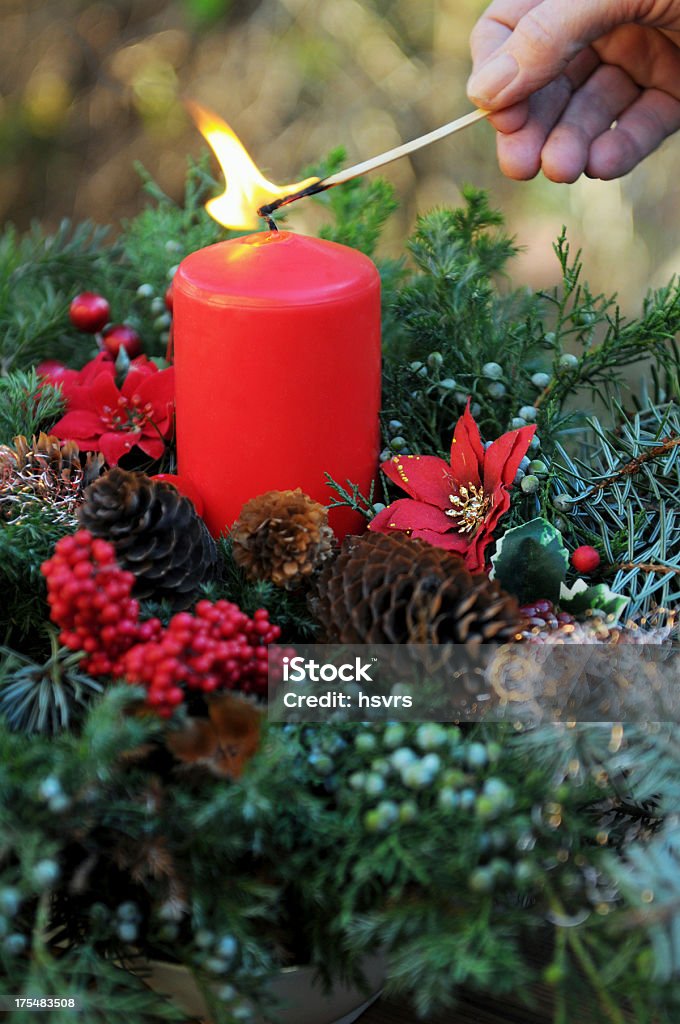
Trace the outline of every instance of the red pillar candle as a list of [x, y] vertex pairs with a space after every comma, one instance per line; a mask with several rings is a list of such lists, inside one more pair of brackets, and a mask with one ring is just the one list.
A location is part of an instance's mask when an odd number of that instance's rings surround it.
[[[204, 499], [206, 523], [215, 535], [231, 527], [246, 501], [269, 490], [299, 488], [324, 505], [332, 498], [324, 473], [343, 483], [349, 479], [367, 493], [376, 472], [379, 448], [380, 367], [380, 285], [376, 266], [363, 254], [332, 242], [284, 232], [266, 232], [223, 242], [190, 254], [180, 265], [173, 282], [178, 472], [193, 483]], [[347, 509], [332, 510], [329, 520], [339, 536], [362, 529], [366, 520]]]

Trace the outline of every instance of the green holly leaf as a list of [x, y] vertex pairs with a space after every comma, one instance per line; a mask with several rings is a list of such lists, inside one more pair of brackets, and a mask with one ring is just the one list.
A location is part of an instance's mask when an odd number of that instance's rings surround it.
[[570, 589], [563, 583], [560, 591], [559, 604], [561, 609], [577, 616], [589, 610], [596, 610], [607, 616], [612, 616], [614, 621], [618, 620], [626, 607], [630, 602], [630, 598], [612, 591], [606, 583], [590, 586], [585, 580], [578, 578]]
[[523, 605], [543, 597], [556, 603], [560, 596], [561, 585], [565, 579], [569, 562], [569, 556], [560, 532], [545, 519], [539, 517], [520, 526], [509, 529], [497, 543], [496, 552], [492, 558], [492, 568], [491, 577], [497, 579], [505, 590], [516, 595]]

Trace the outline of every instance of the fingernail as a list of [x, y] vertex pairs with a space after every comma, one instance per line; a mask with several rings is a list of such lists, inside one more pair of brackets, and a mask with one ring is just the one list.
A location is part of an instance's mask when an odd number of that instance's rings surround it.
[[470, 97], [483, 103], [493, 100], [498, 93], [512, 82], [519, 72], [519, 66], [515, 58], [511, 54], [504, 52], [493, 58], [478, 71], [472, 74], [468, 82], [467, 91]]

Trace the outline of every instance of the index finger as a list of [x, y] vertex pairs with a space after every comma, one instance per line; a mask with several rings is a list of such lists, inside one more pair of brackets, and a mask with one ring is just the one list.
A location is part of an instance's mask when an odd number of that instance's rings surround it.
[[[472, 31], [470, 38], [470, 48], [473, 61], [473, 73], [505, 43], [512, 33], [518, 21], [530, 10], [539, 4], [542, 0], [494, 0], [477, 22]], [[529, 109], [527, 101], [521, 101], [503, 110], [495, 112], [488, 119], [496, 130], [505, 133], [512, 133], [522, 127], [526, 121]]]

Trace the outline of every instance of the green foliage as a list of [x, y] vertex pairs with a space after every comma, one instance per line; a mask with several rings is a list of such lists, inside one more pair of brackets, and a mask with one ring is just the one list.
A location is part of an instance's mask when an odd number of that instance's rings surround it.
[[[677, 765], [680, 754], [680, 740], [675, 723], [669, 723], [628, 725], [617, 738], [615, 734], [617, 728], [608, 723], [581, 724], [574, 728], [567, 725], [546, 725], [520, 734], [513, 741], [514, 757], [519, 761], [526, 759], [540, 772], [550, 772], [559, 777], [571, 774], [577, 784], [586, 782], [590, 778], [596, 778], [602, 768], [613, 786], [616, 799], [639, 809], [639, 820], [654, 819], [661, 821], [664, 816], [672, 814], [679, 784]], [[644, 841], [645, 835], [637, 835], [636, 839]], [[640, 809], [648, 807], [646, 815]]]
[[4, 636], [5, 642], [15, 644], [23, 638], [24, 645], [33, 632], [40, 632], [47, 616], [46, 593], [45, 581], [40, 572], [40, 565], [51, 556], [56, 541], [73, 529], [68, 523], [56, 523], [49, 513], [49, 508], [43, 508], [36, 504], [31, 504], [17, 521], [0, 524], [0, 590], [2, 597], [0, 604], [0, 636]]
[[[612, 786], [612, 795], [599, 806], [605, 817], [600, 839], [606, 838], [611, 851], [605, 855], [595, 886], [608, 910], [590, 935], [585, 924], [567, 934], [580, 934], [604, 984], [617, 996], [619, 1005], [633, 1006], [635, 1020], [648, 1024], [658, 1021], [670, 1024], [677, 1018], [680, 992], [680, 948], [676, 942], [680, 921], [677, 809], [679, 779], [677, 769], [680, 747], [675, 723], [628, 725], [616, 736], [616, 726], [604, 725], [546, 726], [517, 737], [514, 742], [517, 760], [560, 775], [569, 772], [574, 780], [606, 775]], [[569, 980], [564, 979], [564, 991], [568, 991]]]
[[[611, 751], [611, 731], [605, 730], [598, 757], [573, 779], [573, 761], [554, 773], [552, 764], [529, 772], [520, 747], [501, 730], [461, 738], [457, 728], [382, 726], [371, 728], [285, 728], [285, 746], [272, 742], [246, 777], [252, 823], [261, 836], [261, 854], [275, 858], [315, 958], [332, 973], [352, 969], [360, 952], [382, 946], [388, 951], [388, 991], [414, 997], [421, 1013], [451, 1003], [457, 983], [493, 990], [523, 989], [533, 974], [521, 951], [520, 934], [537, 928], [567, 936], [573, 928], [569, 914], [586, 917], [578, 938], [595, 942], [600, 930], [599, 917], [579, 914], [579, 908], [603, 898], [610, 880], [600, 875], [604, 855], [592, 841], [599, 827], [595, 816], [582, 815], [584, 803], [607, 796], [600, 784], [603, 760], [620, 782], [616, 758]], [[634, 965], [638, 943], [623, 941], [628, 979], [620, 974], [611, 981], [613, 997], [595, 977], [596, 1002], [615, 1002], [637, 987], [650, 989], [648, 976]], [[436, 750], [442, 766], [431, 779], [389, 768], [396, 747], [411, 751], [416, 764], [426, 750]], [[266, 825], [273, 778], [295, 780], [293, 804], [276, 807], [276, 834], [269, 834]], [[230, 816], [231, 798], [226, 791], [213, 811], [215, 821], [238, 823]], [[577, 949], [568, 968], [570, 985], [591, 954]], [[559, 804], [559, 825], [547, 820]], [[543, 886], [550, 863], [551, 892]], [[555, 856], [564, 849], [571, 851], [567, 862]], [[526, 898], [519, 903], [509, 895], [519, 890]], [[564, 913], [556, 915], [554, 905], [563, 905]]]
[[[320, 237], [360, 250], [369, 256], [373, 256], [384, 224], [397, 206], [393, 188], [386, 180], [378, 178], [367, 179], [357, 178], [340, 187], [331, 188], [315, 197], [316, 201], [327, 209], [333, 215], [333, 223], [325, 225], [318, 232]], [[328, 177], [338, 171], [344, 163], [346, 154], [341, 146], [330, 153], [324, 162], [305, 171], [306, 176]]]
[[0, 444], [10, 444], [15, 436], [24, 435], [29, 439], [43, 430], [47, 430], [61, 416], [64, 406], [60, 389], [46, 384], [41, 384], [34, 368], [26, 371], [16, 371], [4, 377], [0, 377]]
[[78, 665], [83, 656], [79, 651], [75, 653], [59, 646], [54, 631], [50, 629], [51, 653], [45, 662], [39, 663], [10, 648], [0, 646], [0, 712], [11, 729], [29, 734], [36, 732], [54, 734], [76, 725], [88, 703], [104, 686], [90, 676], [78, 671]]
[[10, 225], [0, 237], [0, 377], [14, 370], [27, 369], [44, 358], [81, 359], [84, 346], [82, 338], [69, 326], [67, 314], [70, 300], [79, 290], [97, 290], [108, 277], [108, 261], [115, 257], [115, 249], [105, 248], [104, 243], [108, 230], [85, 223], [75, 226], [64, 220], [54, 235], [46, 235], [37, 224], [28, 235], [20, 238]]
[[[75, 330], [67, 317], [70, 300], [83, 290], [100, 292], [110, 301], [112, 321], [128, 323], [140, 332], [147, 355], [163, 355], [168, 340], [163, 297], [172, 279], [172, 268], [189, 252], [225, 237], [224, 231], [203, 211], [203, 204], [215, 187], [204, 158], [199, 164], [189, 163], [184, 201], [180, 206], [165, 195], [144, 171], [140, 171], [153, 202], [126, 226], [116, 243], [106, 245], [108, 230], [85, 223], [74, 227], [65, 220], [54, 235], [45, 235], [37, 224], [27, 236], [21, 237], [9, 226], [0, 238], [0, 378], [11, 371], [27, 369], [44, 358], [59, 359], [78, 367], [95, 353], [93, 340]], [[139, 295], [137, 289], [142, 285], [149, 286]]]
[[651, 405], [632, 416], [627, 415], [622, 407], [609, 401], [610, 427], [595, 419], [589, 421], [590, 428], [577, 454], [571, 455], [559, 444], [554, 465], [552, 508], [558, 507], [564, 523], [563, 529], [572, 544], [593, 544], [602, 552], [612, 589], [631, 598], [626, 614], [633, 617], [648, 615], [657, 607], [672, 608], [680, 596], [680, 513], [677, 500], [680, 479], [680, 411], [675, 403]]
[[[124, 226], [120, 241], [123, 254], [118, 270], [119, 286], [125, 289], [127, 310], [126, 320], [138, 329], [143, 339], [145, 352], [150, 355], [165, 355], [168, 324], [163, 300], [166, 290], [171, 283], [174, 269], [187, 254], [226, 238], [230, 235], [205, 212], [204, 204], [219, 188], [207, 170], [209, 157], [205, 154], [198, 164], [189, 159], [184, 199], [179, 204], [166, 195], [143, 168], [137, 167], [151, 201], [142, 212]], [[140, 287], [149, 294], [137, 293]]]
[[[26, 737], [0, 727], [0, 917], [6, 937], [0, 942], [0, 972], [5, 990], [20, 992], [49, 980], [50, 994], [81, 994], [80, 978], [101, 976], [107, 1003], [90, 994], [93, 1019], [113, 1023], [124, 1009], [129, 1024], [171, 1018], [167, 1005], [140, 990], [134, 977], [114, 973], [111, 957], [126, 964], [132, 947], [152, 957], [186, 964], [206, 989], [214, 1019], [232, 1024], [234, 1007], [267, 1000], [266, 979], [278, 963], [309, 959], [330, 977], [356, 977], [364, 954], [380, 946], [387, 952], [387, 991], [414, 999], [421, 1014], [453, 1004], [459, 984], [481, 990], [528, 992], [537, 970], [525, 957], [523, 937], [540, 934], [546, 948], [564, 949], [556, 982], [567, 1002], [585, 978], [603, 1020], [621, 1024], [620, 1006], [633, 999], [662, 1013], [679, 995], [675, 946], [667, 944], [655, 979], [643, 954], [639, 930], [676, 927], [678, 863], [659, 846], [647, 859], [648, 827], [628, 835], [627, 860], [621, 862], [601, 841], [614, 807], [634, 808], [655, 793], [658, 824], [668, 809], [671, 829], [679, 781], [668, 755], [678, 746], [673, 728], [630, 728], [613, 744], [611, 726], [543, 728], [518, 736], [508, 727], [478, 728], [465, 735], [455, 725], [272, 726], [257, 756], [237, 781], [171, 770], [158, 720], [131, 714], [138, 693], [119, 686], [89, 706], [81, 731]], [[644, 900], [647, 887], [663, 901], [663, 917]], [[12, 953], [19, 935], [31, 950], [30, 959]], [[45, 942], [49, 935], [70, 945], [66, 955]], [[634, 913], [637, 928], [625, 927]]]
[[[562, 280], [553, 292], [536, 294], [498, 285], [517, 249], [512, 239], [502, 230], [503, 216], [490, 208], [486, 194], [469, 186], [464, 191], [465, 206], [459, 210], [436, 210], [420, 218], [408, 247], [416, 269], [397, 294], [393, 313], [401, 330], [387, 335], [384, 406], [385, 438], [388, 449], [394, 433], [388, 422], [399, 422], [398, 433], [410, 452], [445, 454], [448, 450], [453, 429], [469, 394], [483, 435], [491, 440], [508, 428], [524, 407], [535, 407], [539, 434], [546, 451], [577, 417], [564, 409], [568, 400], [607, 396], [622, 379], [622, 370], [636, 363], [651, 361], [651, 371], [677, 390], [677, 347], [673, 339], [680, 328], [680, 284], [676, 281], [647, 296], [640, 319], [624, 320], [613, 297], [594, 296], [584, 280], [580, 253], [572, 258], [564, 230], [555, 246]], [[538, 373], [545, 373], [546, 385], [531, 380]]]
[[343, 507], [348, 508], [362, 515], [368, 520], [372, 519], [374, 514], [375, 482], [371, 483], [368, 495], [364, 495], [357, 485], [348, 480], [343, 484], [334, 480], [329, 474], [325, 474], [329, 488], [336, 494], [327, 504], [330, 509]]
[[[138, 979], [101, 955], [101, 930], [95, 914], [81, 933], [88, 938], [65, 949], [48, 944], [47, 936], [59, 925], [58, 893], [68, 861], [68, 850], [77, 855], [70, 869], [81, 868], [80, 885], [93, 869], [110, 822], [104, 803], [110, 798], [113, 817], [118, 813], [122, 834], [135, 827], [134, 806], [123, 809], [128, 791], [120, 766], [114, 768], [122, 752], [155, 735], [155, 726], [123, 714], [133, 694], [127, 687], [122, 691], [112, 690], [98, 708], [92, 710], [81, 737], [65, 732], [56, 737], [26, 737], [0, 728], [0, 831], [3, 837], [0, 864], [0, 897], [4, 942], [0, 943], [0, 975], [4, 992], [78, 997], [88, 1020], [110, 1022], [124, 1018], [142, 1024], [157, 1020], [179, 1020], [176, 1010], [146, 990]], [[16, 1019], [32, 1021], [35, 1010], [16, 1014]], [[76, 838], [79, 834], [90, 838], [79, 852]], [[93, 814], [102, 835], [92, 830]], [[52, 1016], [66, 1021], [66, 1010]], [[94, 863], [86, 863], [87, 855], [94, 857]], [[30, 952], [29, 958], [20, 954], [25, 949]]]
[[[280, 916], [274, 897], [276, 889], [262, 873], [257, 832], [249, 809], [250, 789], [207, 777], [202, 780], [197, 801], [196, 779], [182, 774], [167, 788], [157, 770], [163, 761], [159, 720], [133, 714], [138, 694], [128, 687], [110, 688], [102, 700], [91, 706], [81, 731], [28, 737], [6, 730], [0, 717], [0, 977], [3, 991], [81, 995], [80, 977], [102, 978], [102, 991], [83, 998], [84, 1010], [92, 1010], [92, 1019], [113, 1022], [123, 1018], [135, 1024], [158, 1019], [175, 1019], [160, 998], [143, 994], [134, 976], [115, 973], [112, 968], [137, 957], [140, 946], [146, 954], [184, 963], [218, 991], [227, 980], [258, 1003], [263, 997], [263, 981], [271, 965], [271, 943], [265, 923]], [[233, 997], [213, 997], [215, 1022], [233, 1024]], [[229, 796], [229, 819], [221, 822], [210, 813]], [[284, 800], [284, 787], [268, 785], [270, 801]], [[269, 802], [265, 828], [269, 835], [275, 815], [275, 805]], [[143, 760], [147, 750], [156, 752], [147, 765]], [[251, 794], [262, 805], [264, 791]]]
[[269, 582], [248, 580], [233, 558], [231, 542], [228, 537], [222, 536], [218, 543], [220, 566], [218, 579], [201, 587], [200, 595], [212, 601], [223, 599], [236, 603], [249, 615], [261, 608], [269, 609], [271, 621], [281, 626], [283, 642], [304, 639], [310, 641], [315, 637], [318, 628], [306, 605], [307, 589], [288, 591]]
[[[545, 297], [555, 312], [555, 326], [548, 339], [553, 353], [553, 378], [541, 397], [553, 415], [560, 411], [567, 398], [579, 395], [582, 390], [589, 390], [607, 402], [613, 386], [622, 383], [624, 368], [648, 359], [674, 375], [677, 389], [678, 352], [672, 341], [680, 330], [680, 281], [673, 279], [666, 287], [650, 293], [644, 302], [641, 318], [628, 321], [623, 318], [616, 303], [616, 296], [593, 295], [583, 279], [583, 268], [579, 252], [572, 261], [565, 228], [554, 247], [563, 277], [561, 287]], [[578, 350], [574, 365], [564, 367], [560, 361], [567, 347]]]
[[[513, 242], [502, 230], [502, 215], [490, 208], [485, 193], [469, 187], [464, 191], [466, 206], [458, 210], [436, 210], [420, 218], [408, 248], [417, 269], [397, 295], [394, 313], [402, 332], [394, 345], [387, 336], [384, 411], [385, 420], [398, 420], [403, 426], [398, 430], [412, 452], [444, 453], [449, 450], [453, 429], [468, 395], [472, 395], [481, 429], [490, 439], [505, 430], [518, 408], [533, 404], [538, 391], [529, 378], [538, 367], [539, 344], [543, 335], [539, 321], [540, 301], [524, 290], [501, 293], [493, 281], [517, 250]], [[501, 375], [493, 380], [484, 376], [483, 366], [501, 360]]]
[[[648, 965], [656, 982], [666, 982], [680, 974], [680, 949], [678, 945], [678, 935], [680, 896], [680, 830], [676, 827], [665, 828], [644, 846], [632, 847], [623, 858], [610, 859], [609, 868], [622, 891], [632, 903], [627, 915], [629, 923], [633, 927], [647, 926], [653, 954]], [[649, 889], [649, 881], [654, 881], [654, 889]]]
[[[66, 1007], [50, 1011], [49, 1016], [52, 1024], [71, 1024], [77, 1013], [90, 1024], [117, 1024], [121, 1021], [130, 1021], [136, 1024], [187, 1024], [186, 1014], [169, 999], [162, 998], [147, 987], [142, 977], [130, 972], [113, 962], [98, 956], [89, 945], [71, 948], [65, 952], [51, 951], [35, 942], [29, 970], [23, 981], [23, 992], [47, 994], [65, 1000], [73, 999], [77, 1000], [78, 1012]], [[36, 1009], [20, 1009], [12, 1012], [12, 1020], [18, 1024], [34, 1024]]]

